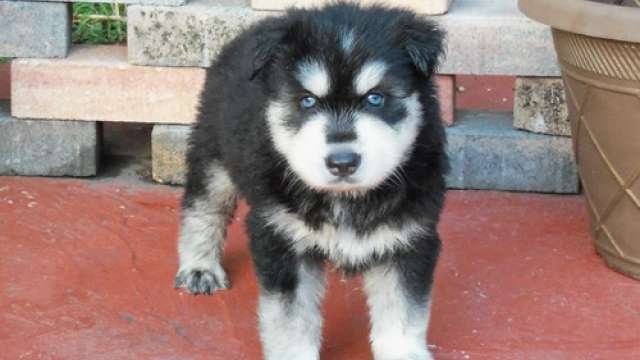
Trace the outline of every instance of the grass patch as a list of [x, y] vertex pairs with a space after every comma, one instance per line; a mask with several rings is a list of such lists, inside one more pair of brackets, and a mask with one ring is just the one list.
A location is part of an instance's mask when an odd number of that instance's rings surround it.
[[96, 3], [73, 3], [73, 23], [72, 40], [74, 43], [95, 44], [107, 44], [122, 43], [126, 42], [127, 33], [126, 24], [126, 6], [122, 4]]
[[0, 57], [0, 64], [2, 64], [9, 63], [10, 61], [10, 59], [8, 58], [4, 58]]

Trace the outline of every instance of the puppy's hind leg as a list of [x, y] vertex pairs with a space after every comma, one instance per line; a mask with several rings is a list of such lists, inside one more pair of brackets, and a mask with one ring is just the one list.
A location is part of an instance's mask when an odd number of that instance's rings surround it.
[[209, 294], [218, 289], [223, 289], [229, 286], [226, 274], [222, 266], [223, 247], [226, 234], [226, 228], [236, 206], [237, 193], [227, 171], [218, 161], [214, 160], [205, 166], [200, 162], [190, 162], [191, 168], [182, 204], [182, 217], [178, 245], [179, 259], [180, 265], [175, 281], [175, 287], [184, 288], [194, 294]]

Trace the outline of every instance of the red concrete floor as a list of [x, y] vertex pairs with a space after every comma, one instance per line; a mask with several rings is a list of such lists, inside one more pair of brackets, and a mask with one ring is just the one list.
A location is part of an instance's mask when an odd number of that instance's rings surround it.
[[[178, 222], [179, 189], [157, 186], [140, 186], [83, 180], [0, 177], [0, 359], [259, 359], [260, 353], [255, 325], [256, 285], [241, 219], [247, 211], [242, 208], [231, 226], [225, 261], [234, 287], [213, 296], [194, 296], [172, 289], [176, 260], [174, 245]], [[465, 191], [450, 191], [441, 228], [445, 248], [438, 268], [429, 341], [437, 359], [581, 359], [640, 359], [640, 283], [608, 270], [591, 246], [584, 204], [580, 197]], [[369, 359], [366, 307], [358, 280], [344, 281], [339, 274], [332, 273], [325, 308], [326, 318], [322, 359]]]

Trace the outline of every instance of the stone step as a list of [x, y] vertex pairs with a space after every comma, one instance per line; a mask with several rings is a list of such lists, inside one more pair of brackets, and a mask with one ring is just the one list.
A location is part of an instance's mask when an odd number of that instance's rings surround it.
[[[476, 189], [563, 193], [575, 193], [579, 191], [578, 179], [570, 138], [541, 135], [513, 129], [511, 125], [512, 113], [476, 112], [459, 112], [455, 125], [447, 129], [448, 148], [452, 169], [447, 179], [450, 188], [461, 189]], [[153, 179], [162, 183], [184, 184], [184, 159], [190, 126], [180, 125], [156, 125], [152, 134]]]
[[[516, 0], [455, 0], [446, 15], [431, 17], [448, 33], [447, 57], [438, 72], [444, 74], [511, 75], [536, 76], [558, 76], [559, 72], [548, 27], [528, 19], [517, 9]], [[129, 62], [142, 65], [185, 66], [209, 66], [224, 44], [249, 25], [263, 18], [280, 13], [271, 11], [255, 11], [245, 4], [229, 0], [194, 0], [182, 7], [130, 6], [128, 12]]]
[[[133, 4], [148, 5], [171, 6], [180, 6], [186, 4], [188, 0], [118, 0], [113, 3], [124, 4]], [[106, 0], [6, 0], [4, 1], [23, 2], [39, 2], [70, 3], [78, 2], [89, 3], [110, 3]]]
[[71, 43], [70, 25], [71, 21], [71, 14], [69, 4], [59, 3], [21, 2], [0, 0], [0, 57], [10, 58], [23, 57], [52, 58], [66, 56]]
[[[12, 116], [23, 118], [63, 119], [149, 123], [166, 123], [185, 124], [194, 122], [197, 114], [196, 108], [201, 89], [204, 83], [205, 70], [200, 68], [182, 68], [137, 66], [128, 64], [126, 60], [126, 49], [122, 46], [76, 46], [67, 59], [15, 59], [12, 64]], [[453, 121], [454, 105], [454, 79], [450, 76], [438, 76], [436, 80], [438, 85], [443, 119], [447, 125]]]
[[[422, 14], [440, 15], [447, 12], [451, 4], [452, 0], [428, 0], [430, 1], [419, 0], [360, 0], [359, 3], [364, 4], [391, 4], [411, 9], [416, 12]], [[251, 0], [251, 7], [260, 10], [284, 10], [289, 7], [296, 6], [300, 7], [305, 6], [321, 6], [333, 0]]]
[[17, 119], [10, 116], [10, 107], [8, 101], [0, 101], [0, 175], [57, 176], [96, 176], [100, 152], [99, 145], [99, 127], [97, 123], [89, 122], [50, 120], [33, 120]]
[[543, 135], [515, 129], [512, 125], [513, 114], [506, 112], [459, 112], [454, 126], [447, 129], [448, 149], [452, 170], [448, 177], [448, 183], [451, 188], [462, 189], [472, 189], [526, 191], [552, 193], [578, 193], [579, 183], [571, 140], [569, 137]]
[[127, 63], [126, 56], [126, 48], [122, 46], [76, 46], [66, 59], [20, 59], [12, 61], [12, 115], [20, 118], [65, 119], [96, 121], [110, 121], [160, 123], [190, 123], [195, 119], [199, 93], [204, 81], [204, 70], [199, 68], [171, 68], [134, 66]]

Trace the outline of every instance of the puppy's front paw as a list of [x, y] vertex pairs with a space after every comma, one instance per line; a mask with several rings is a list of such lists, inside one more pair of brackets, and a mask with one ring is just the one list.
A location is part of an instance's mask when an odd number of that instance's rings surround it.
[[183, 269], [178, 272], [175, 279], [175, 287], [187, 289], [191, 293], [195, 295], [202, 294], [210, 294], [217, 290], [228, 288], [229, 284], [226, 275], [222, 269], [218, 271], [213, 271], [201, 269]]

